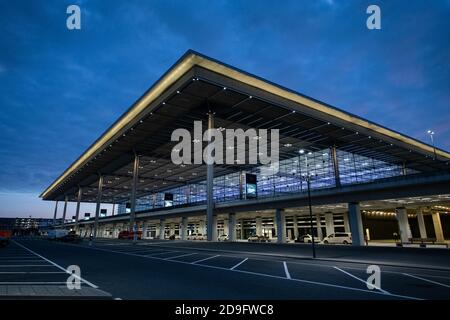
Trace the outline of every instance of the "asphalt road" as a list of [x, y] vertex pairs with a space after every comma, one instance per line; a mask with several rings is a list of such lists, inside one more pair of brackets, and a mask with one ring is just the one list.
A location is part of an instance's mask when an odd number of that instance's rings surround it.
[[[98, 240], [93, 247], [86, 242], [78, 245], [41, 240], [19, 240], [10, 245], [9, 251], [16, 250], [26, 254], [16, 261], [12, 260], [13, 256], [0, 251], [0, 287], [8, 283], [32, 283], [36, 285], [54, 282], [61, 283], [69, 276], [61, 271], [69, 265], [76, 265], [80, 267], [83, 286], [92, 286], [111, 294], [113, 298], [130, 299], [349, 299], [450, 299], [450, 269], [446, 271], [445, 260], [435, 259], [440, 262], [437, 268], [428, 267], [390, 266], [380, 264], [381, 280], [380, 287], [370, 290], [366, 284], [368, 263], [354, 263], [329, 260], [314, 260], [283, 256], [283, 246], [276, 246], [264, 247], [257, 244], [253, 247], [237, 244], [204, 244], [188, 242], [141, 242], [135, 245], [127, 241], [109, 240]], [[347, 248], [336, 246], [325, 250], [332, 250], [336, 256], [349, 256]], [[407, 262], [414, 256], [414, 252], [407, 252]], [[270, 255], [259, 253], [265, 247]], [[379, 259], [383, 261], [389, 260], [378, 253]], [[426, 252], [416, 251], [418, 258]], [[41, 267], [41, 263], [53, 266]], [[403, 259], [396, 258], [396, 264]], [[398, 256], [403, 251], [397, 251]], [[254, 252], [248, 248], [255, 248]], [[42, 273], [50, 271], [56, 273]]]

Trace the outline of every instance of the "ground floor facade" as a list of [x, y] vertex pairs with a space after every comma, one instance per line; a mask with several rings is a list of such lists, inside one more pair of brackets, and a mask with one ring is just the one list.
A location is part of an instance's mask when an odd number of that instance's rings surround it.
[[[423, 241], [433, 243], [445, 243], [446, 239], [450, 239], [450, 215], [445, 206], [433, 206], [412, 208], [403, 206], [394, 208], [364, 210], [364, 204], [356, 203], [350, 203], [343, 205], [334, 206], [333, 210], [313, 209], [311, 215], [307, 207], [218, 214], [213, 217], [213, 241], [221, 240], [234, 241], [246, 241], [257, 236], [269, 242], [310, 242], [304, 237], [313, 233], [315, 240], [323, 241], [325, 237], [338, 233], [351, 233], [351, 244], [356, 245], [363, 245], [370, 241], [395, 241], [405, 243], [413, 241]], [[144, 239], [206, 240], [207, 230], [206, 215], [198, 215], [136, 219], [136, 229], [141, 232]], [[124, 217], [122, 221], [100, 222], [98, 228], [96, 237], [105, 238], [118, 238], [120, 231], [131, 230], [129, 220]], [[71, 226], [83, 237], [87, 237], [93, 233], [94, 223], [81, 223], [77, 226]]]

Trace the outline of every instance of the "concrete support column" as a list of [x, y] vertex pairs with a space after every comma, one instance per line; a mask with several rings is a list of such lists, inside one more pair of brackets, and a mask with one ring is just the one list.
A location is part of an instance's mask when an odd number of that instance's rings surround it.
[[294, 234], [294, 239], [298, 239], [299, 235], [298, 228], [298, 220], [296, 215], [294, 215], [293, 218]]
[[182, 217], [181, 224], [181, 234], [180, 236], [181, 240], [187, 240], [187, 234], [188, 222], [188, 218], [186, 217]]
[[57, 200], [56, 200], [54, 212], [53, 225], [57, 224], [56, 223], [57, 213], [58, 205], [59, 201]]
[[285, 243], [286, 241], [286, 235], [285, 216], [284, 209], [276, 209], [275, 215], [277, 235], [277, 243]]
[[199, 223], [199, 228], [198, 232], [202, 235], [204, 235], [206, 230], [205, 230], [206, 228], [204, 219], [203, 221], [202, 219]]
[[95, 239], [97, 236], [97, 232], [99, 221], [99, 216], [101, 203], [102, 195], [103, 181], [103, 177], [100, 173], [99, 177], [98, 186], [97, 198], [96, 205], [96, 209], [94, 225], [93, 236]]
[[262, 218], [260, 217], [256, 217], [256, 235], [261, 236], [262, 234]]
[[[130, 231], [137, 231], [137, 227], [135, 223], [136, 200], [137, 188], [138, 179], [139, 175], [139, 164], [140, 160], [138, 155], [135, 151], [134, 154], [134, 158], [133, 175], [131, 192], [130, 207]], [[137, 240], [137, 236], [136, 233], [134, 233], [133, 240], [134, 244]]]
[[334, 233], [334, 226], [333, 213], [331, 212], [325, 212], [326, 231], [327, 236]]
[[223, 233], [229, 236], [230, 235], [228, 229], [229, 231], [229, 215], [228, 213], [225, 219], [224, 217], [223, 224]]
[[410, 237], [412, 237], [410, 227], [408, 221], [407, 211], [405, 207], [398, 207], [400, 208], [396, 208], [396, 217], [398, 221], [401, 241], [404, 243], [408, 242]]
[[240, 240], [244, 240], [244, 223], [243, 219], [240, 219], [240, 229], [241, 231], [240, 236]]
[[147, 230], [148, 222], [144, 220], [142, 223], [142, 239], [146, 238], [147, 236]]
[[[207, 223], [207, 241], [213, 241], [213, 237], [214, 221], [213, 223], [214, 215], [214, 198], [213, 189], [214, 169], [214, 165], [210, 156], [210, 152], [206, 152], [208, 156], [206, 160], [207, 174], [207, 213], [206, 217]], [[214, 127], [214, 116], [213, 112], [209, 111], [208, 116], [208, 142], [212, 142], [212, 133], [211, 131]]]
[[62, 221], [62, 225], [66, 224], [65, 223], [67, 209], [68, 197], [66, 194], [64, 202], [63, 214]]
[[349, 221], [352, 238], [352, 245], [356, 246], [360, 246], [364, 245], [364, 238], [362, 220], [361, 212], [359, 203], [352, 202], [348, 204], [349, 214]]
[[346, 232], [350, 232], [350, 227], [349, 223], [348, 212], [344, 212], [343, 214], [343, 218], [344, 230]]
[[160, 221], [159, 234], [159, 239], [165, 239], [165, 219], [161, 219]]
[[419, 229], [421, 239], [422, 238], [427, 238], [427, 234], [425, 224], [423, 215], [423, 211], [422, 208], [418, 208], [417, 211], [417, 217]]
[[317, 232], [317, 236], [321, 241], [323, 238], [321, 223], [321, 217], [319, 213], [317, 213], [316, 216], [316, 224]]
[[79, 186], [77, 201], [76, 211], [75, 220], [75, 229], [79, 228], [78, 227], [79, 215], [80, 207], [82, 196], [82, 188]]
[[443, 242], [445, 241], [443, 233], [442, 225], [441, 223], [440, 216], [439, 212], [432, 212], [432, 217], [434, 229], [435, 230], [436, 240], [438, 242]]
[[228, 231], [229, 241], [236, 241], [236, 215], [235, 213], [231, 213], [229, 214], [229, 218]]
[[217, 217], [215, 214], [213, 217], [212, 229], [213, 227], [212, 232], [212, 239], [209, 241], [217, 241], [218, 236], [217, 227]]

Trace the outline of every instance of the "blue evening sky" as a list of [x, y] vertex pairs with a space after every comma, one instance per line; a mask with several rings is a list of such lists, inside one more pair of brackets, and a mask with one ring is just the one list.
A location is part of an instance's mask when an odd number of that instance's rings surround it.
[[[300, 0], [267, 1], [261, 0], [193, 0], [127, 1], [3, 0], [0, 6], [0, 216], [52, 216], [53, 203], [40, 200], [37, 196], [163, 73], [188, 49], [192, 49], [423, 141], [429, 142], [426, 132], [431, 127], [436, 133], [436, 145], [446, 150], [450, 148], [450, 1]], [[82, 28], [79, 32], [66, 29], [66, 9], [71, 3], [81, 6]], [[380, 5], [382, 15], [382, 30], [366, 29], [366, 7], [371, 4]], [[73, 214], [74, 206], [70, 206], [68, 216]], [[85, 204], [81, 212], [90, 210]]]

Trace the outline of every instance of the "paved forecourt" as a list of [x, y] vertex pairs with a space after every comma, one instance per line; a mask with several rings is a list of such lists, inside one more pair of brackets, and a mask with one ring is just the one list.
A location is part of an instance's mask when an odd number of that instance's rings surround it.
[[[381, 272], [381, 281], [380, 286], [371, 290], [367, 286], [366, 280], [370, 276], [367, 272], [368, 263], [355, 263], [332, 260], [316, 260], [295, 258], [276, 254], [265, 255], [234, 250], [230, 245], [227, 251], [220, 245], [203, 248], [193, 243], [178, 243], [163, 241], [148, 242], [144, 241], [134, 245], [130, 241], [108, 240], [99, 240], [91, 247], [87, 241], [79, 245], [57, 243], [44, 240], [20, 241], [21, 244], [29, 247], [37, 252], [45, 252], [48, 256], [64, 265], [69, 264], [79, 264], [82, 270], [82, 275], [95, 282], [115, 297], [125, 298], [194, 299], [249, 299], [256, 298], [279, 299], [448, 299], [450, 295], [450, 270], [442, 268], [379, 265]], [[334, 250], [342, 250], [336, 246]]]
[[47, 299], [106, 299], [111, 298], [109, 294], [99, 289], [96, 285], [91, 283], [83, 278], [79, 279], [80, 285], [80, 289], [68, 289], [67, 284], [68, 277], [72, 275], [63, 267], [14, 240], [5, 248], [0, 248], [0, 299], [12, 299], [25, 298], [38, 299], [42, 298]]

